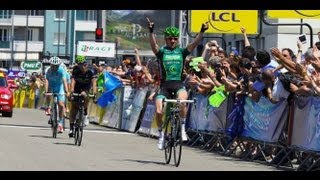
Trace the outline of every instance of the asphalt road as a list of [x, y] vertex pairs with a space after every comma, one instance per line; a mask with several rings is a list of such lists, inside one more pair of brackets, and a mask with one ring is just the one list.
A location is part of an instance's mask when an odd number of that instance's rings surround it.
[[238, 159], [219, 155], [219, 154], [207, 152], [199, 149], [183, 146], [183, 151], [181, 163], [179, 167], [175, 167], [172, 163], [168, 165], [164, 164], [164, 152], [157, 149], [156, 145], [157, 139], [142, 136], [132, 133], [125, 132], [92, 124], [86, 127], [84, 133], [83, 142], [80, 147], [74, 145], [74, 140], [68, 137], [67, 132], [58, 135], [56, 139], [52, 139], [51, 130], [47, 122], [48, 118], [42, 110], [24, 109], [14, 109], [14, 113], [12, 118], [6, 118], [0, 117], [0, 170], [5, 171], [76, 171], [84, 170], [85, 171], [276, 171], [276, 168], [259, 163], [242, 161]]

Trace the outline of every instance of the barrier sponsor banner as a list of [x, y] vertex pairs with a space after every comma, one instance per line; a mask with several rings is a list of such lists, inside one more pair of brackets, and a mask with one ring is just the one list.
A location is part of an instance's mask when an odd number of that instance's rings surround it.
[[304, 148], [309, 150], [320, 151], [320, 97], [298, 97], [295, 102], [293, 126], [291, 144], [299, 147]]
[[224, 132], [226, 128], [226, 120], [228, 101], [226, 100], [219, 106], [221, 107], [217, 108], [212, 106], [210, 106], [208, 116], [208, 120], [206, 128], [207, 131], [220, 132]]
[[[131, 92], [130, 96], [126, 96], [129, 97], [126, 101], [130, 103], [126, 103], [126, 105], [123, 109], [125, 113], [125, 116], [123, 116], [122, 121], [122, 129], [127, 130], [130, 132], [135, 132], [136, 127], [140, 116], [141, 110], [142, 110], [144, 106], [144, 102], [146, 97], [147, 92], [147, 88], [143, 88], [145, 89], [136, 89], [132, 91]], [[130, 99], [131, 96], [132, 98], [131, 94], [134, 94], [133, 99]], [[127, 105], [127, 109], [126, 107]]]
[[196, 94], [192, 97], [196, 98], [196, 106], [193, 106], [192, 104], [191, 108], [190, 117], [187, 123], [186, 122], [187, 127], [196, 130], [206, 130], [208, 125], [208, 115], [209, 113], [208, 100], [207, 96], [204, 96], [200, 94]]
[[283, 129], [284, 124], [287, 118], [288, 112], [288, 108], [286, 100], [280, 102], [276, 104], [272, 104], [269, 100], [262, 95], [258, 103], [254, 102], [251, 98], [246, 98], [244, 109], [245, 109], [244, 116], [244, 129], [242, 135], [248, 137], [250, 137], [257, 140], [269, 142], [277, 142]]
[[140, 127], [138, 131], [140, 133], [147, 134], [145, 135], [150, 135], [151, 133], [151, 129], [152, 123], [155, 117], [156, 110], [155, 103], [152, 101], [148, 101], [146, 107], [145, 112], [142, 119]]
[[27, 73], [25, 72], [27, 71], [13, 70], [9, 70], [8, 73], [8, 75], [7, 75], [9, 79], [14, 79], [20, 77], [25, 77]]
[[132, 105], [130, 108], [130, 106], [132, 103], [135, 93], [135, 89], [130, 86], [124, 86], [123, 95], [122, 104], [123, 102], [122, 113], [121, 126], [121, 129], [125, 129], [126, 125], [127, 122], [130, 117], [130, 116], [132, 109]]
[[190, 31], [194, 33], [198, 33], [201, 27], [202, 23], [209, 22], [210, 26], [206, 33], [214, 33], [237, 34], [241, 34], [240, 27], [246, 27], [246, 34], [257, 34], [258, 30], [257, 31], [258, 23], [258, 10], [191, 10]]
[[228, 101], [226, 100], [221, 104], [219, 108], [214, 107], [209, 105], [208, 102], [208, 96], [204, 96], [200, 94], [196, 94], [194, 97], [196, 98], [196, 106], [191, 105], [193, 106], [190, 107], [191, 111], [190, 113], [190, 117], [187, 123], [187, 126], [192, 129], [204, 131], [214, 131], [214, 132], [218, 131], [223, 132], [226, 126], [226, 119], [227, 107]]
[[268, 10], [267, 13], [268, 18], [288, 18], [305, 19], [307, 18], [312, 19], [319, 19], [320, 17], [320, 10]]
[[92, 99], [89, 99], [88, 108], [88, 117], [90, 122], [93, 121], [91, 122], [95, 122], [99, 123], [99, 115], [98, 117], [97, 113], [100, 112], [101, 108], [95, 104], [94, 104]]
[[117, 97], [117, 98], [116, 102], [114, 102], [109, 105], [105, 108], [104, 107], [105, 112], [102, 119], [102, 125], [104, 125], [108, 127], [117, 128], [118, 128], [121, 116], [120, 118], [120, 116], [122, 111], [121, 107], [121, 103], [122, 99], [120, 98], [123, 90], [123, 88], [118, 88], [120, 89], [115, 90], [115, 92], [114, 92]]

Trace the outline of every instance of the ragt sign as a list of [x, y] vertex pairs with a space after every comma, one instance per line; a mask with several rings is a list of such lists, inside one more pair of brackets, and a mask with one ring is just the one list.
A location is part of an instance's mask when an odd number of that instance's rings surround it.
[[111, 42], [98, 42], [84, 41], [80, 41], [78, 42], [77, 51], [77, 55], [89, 56], [96, 57], [108, 57], [115, 58], [115, 51], [116, 47], [115, 43]]

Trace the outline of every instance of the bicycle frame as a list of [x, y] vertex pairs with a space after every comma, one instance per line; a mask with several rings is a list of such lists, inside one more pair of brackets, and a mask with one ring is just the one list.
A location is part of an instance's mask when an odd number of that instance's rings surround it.
[[57, 134], [58, 122], [58, 116], [59, 112], [58, 101], [58, 95], [64, 95], [66, 94], [54, 93], [46, 93], [46, 95], [53, 96], [53, 99], [51, 107], [51, 112], [50, 119], [52, 123], [51, 124], [53, 138], [56, 138]]
[[[73, 129], [75, 144], [76, 145], [80, 146], [82, 142], [83, 135], [84, 119], [84, 113], [85, 97], [82, 95], [77, 93], [73, 93], [72, 95], [74, 98], [75, 96], [78, 104], [79, 102], [79, 107], [77, 110], [76, 116]], [[88, 97], [95, 97], [92, 95], [88, 95]]]
[[168, 102], [172, 104], [173, 102], [173, 107], [169, 107], [169, 113], [164, 123], [165, 133], [165, 148], [164, 146], [165, 152], [165, 160], [166, 164], [169, 164], [170, 162], [172, 151], [172, 147], [174, 151], [174, 156], [175, 166], [178, 167], [180, 163], [182, 151], [182, 137], [181, 130], [180, 109], [179, 104], [184, 103], [193, 103], [196, 101], [194, 100], [189, 100], [169, 99], [164, 99], [163, 102]]

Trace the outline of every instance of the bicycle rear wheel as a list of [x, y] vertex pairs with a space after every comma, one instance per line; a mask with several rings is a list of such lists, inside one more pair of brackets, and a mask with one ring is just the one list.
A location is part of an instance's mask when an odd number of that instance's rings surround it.
[[182, 151], [182, 139], [181, 130], [180, 119], [181, 118], [177, 117], [175, 119], [175, 126], [173, 134], [173, 142], [174, 142], [173, 146], [174, 152], [174, 156], [175, 166], [178, 167], [180, 163]]
[[173, 128], [169, 127], [169, 119], [167, 119], [165, 124], [164, 141], [165, 160], [165, 163], [168, 164], [170, 163], [172, 152], [172, 129]]
[[81, 112], [80, 109], [78, 113], [79, 113], [78, 119], [76, 119], [75, 128], [74, 130], [75, 134], [74, 133], [75, 141], [75, 145], [76, 145], [80, 146], [82, 142], [83, 132], [83, 112]]
[[78, 132], [78, 146], [81, 146], [83, 135], [83, 128], [84, 122], [83, 117], [83, 113], [81, 113], [79, 117]]
[[79, 135], [79, 131], [78, 133], [79, 129], [77, 126], [77, 124], [76, 124], [78, 120], [76, 120], [76, 122], [74, 125], [74, 131], [73, 129], [74, 137], [74, 142], [76, 146], [78, 141]]
[[58, 121], [57, 118], [58, 112], [57, 107], [58, 109], [57, 105], [54, 105], [52, 111], [53, 111], [52, 114], [51, 118], [53, 119], [51, 119], [52, 123], [52, 128], [53, 138], [56, 138], [57, 136]]
[[73, 128], [74, 136], [74, 142], [76, 146], [78, 144], [79, 134], [79, 126], [78, 128], [79, 117], [78, 113], [79, 113], [78, 111], [76, 117], [74, 124], [74, 128], [73, 126], [74, 130]]

